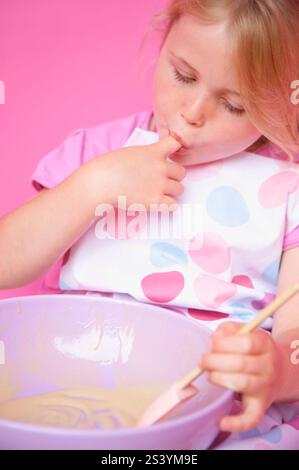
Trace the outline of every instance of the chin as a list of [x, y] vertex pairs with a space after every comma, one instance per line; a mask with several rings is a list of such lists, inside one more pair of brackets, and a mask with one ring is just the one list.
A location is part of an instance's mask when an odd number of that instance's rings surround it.
[[222, 160], [227, 157], [223, 156], [213, 157], [209, 156], [209, 158], [203, 158], [199, 159], [197, 155], [197, 157], [190, 155], [178, 155], [174, 153], [168, 158], [171, 158], [174, 162], [179, 164], [183, 166], [189, 167], [199, 165], [216, 162], [217, 161]]

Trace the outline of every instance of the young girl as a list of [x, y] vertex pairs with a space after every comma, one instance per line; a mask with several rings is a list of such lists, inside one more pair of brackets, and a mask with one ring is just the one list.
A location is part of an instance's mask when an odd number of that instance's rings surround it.
[[[214, 328], [210, 351], [198, 361], [207, 369], [211, 382], [240, 393], [243, 409], [239, 414], [222, 418], [220, 429], [234, 433], [216, 448], [243, 448], [240, 439], [246, 437], [252, 448], [271, 448], [272, 444], [298, 448], [298, 432], [292, 435], [298, 427], [299, 372], [295, 353], [299, 338], [299, 295], [275, 313], [273, 322], [262, 325], [272, 329], [272, 335], [262, 328], [241, 337], [234, 336], [244, 321], [248, 321], [275, 297], [299, 280], [299, 169], [293, 162], [299, 152], [298, 109], [292, 98], [292, 82], [299, 78], [298, 34], [299, 28], [299, 5], [297, 1], [250, 0], [172, 0], [161, 17], [166, 23], [154, 79], [153, 109], [92, 128], [76, 130], [64, 142], [41, 160], [31, 179], [40, 195], [0, 220], [1, 288], [27, 283], [43, 273], [65, 254], [56, 279], [47, 277], [48, 287], [69, 291], [93, 292], [97, 295], [126, 295], [135, 300], [156, 303], [173, 308]], [[164, 203], [171, 209], [174, 225], [178, 223], [179, 208], [184, 205], [197, 207], [195, 214], [202, 226], [196, 232], [190, 230], [186, 238], [161, 240], [143, 239], [126, 233], [124, 239], [114, 232], [109, 239], [100, 239], [97, 208], [102, 204], [112, 205], [116, 216], [123, 211], [117, 205], [119, 196], [125, 197], [127, 206], [136, 202], [148, 210], [153, 203]], [[263, 443], [255, 440], [258, 435], [265, 437]], [[283, 428], [285, 420], [289, 422], [288, 429]]]

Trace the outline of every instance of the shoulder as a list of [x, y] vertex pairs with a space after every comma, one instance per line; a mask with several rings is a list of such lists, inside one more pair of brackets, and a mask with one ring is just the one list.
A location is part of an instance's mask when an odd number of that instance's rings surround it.
[[133, 113], [124, 117], [119, 118], [108, 121], [93, 127], [78, 130], [77, 132], [84, 132], [86, 139], [95, 145], [99, 144], [104, 147], [109, 151], [115, 150], [123, 146], [137, 126], [147, 131], [152, 113], [151, 108]]
[[125, 143], [136, 127], [147, 129], [152, 113], [150, 109], [133, 113], [127, 116], [105, 122], [99, 125], [93, 127], [79, 128], [69, 133], [59, 145], [48, 152], [39, 162], [31, 178], [34, 185], [38, 190], [41, 187], [53, 187], [64, 179], [76, 169], [86, 162], [103, 154], [121, 148]]

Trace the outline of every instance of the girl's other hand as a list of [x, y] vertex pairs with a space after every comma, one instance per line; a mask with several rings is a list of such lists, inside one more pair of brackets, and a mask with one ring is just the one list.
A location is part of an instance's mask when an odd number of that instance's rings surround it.
[[263, 418], [265, 412], [277, 396], [280, 386], [283, 357], [282, 351], [266, 331], [258, 329], [248, 334], [236, 336], [236, 333], [244, 324], [233, 322], [226, 322], [219, 326], [211, 338], [210, 352], [202, 356], [199, 361], [199, 366], [207, 370], [209, 381], [215, 384], [240, 393], [242, 397], [243, 411], [240, 415], [222, 417], [220, 424], [221, 430], [232, 432], [244, 432], [257, 426]]

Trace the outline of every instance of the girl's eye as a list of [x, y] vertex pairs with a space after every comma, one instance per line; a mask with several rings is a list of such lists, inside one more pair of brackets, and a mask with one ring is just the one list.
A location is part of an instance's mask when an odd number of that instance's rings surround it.
[[191, 83], [196, 81], [196, 79], [188, 77], [185, 76], [180, 73], [174, 68], [173, 68], [175, 79], [181, 82], [190, 84]]
[[[178, 72], [176, 68], [173, 68], [175, 79], [185, 84], [190, 84], [196, 82], [196, 79], [189, 77], [187, 77]], [[225, 101], [223, 101], [224, 106], [230, 113], [238, 115], [241, 115], [246, 111], [243, 109], [232, 106], [229, 102]]]
[[230, 112], [237, 115], [242, 115], [245, 111], [244, 109], [238, 108], [237, 108], [233, 106], [228, 102], [227, 101], [223, 101], [224, 107]]

